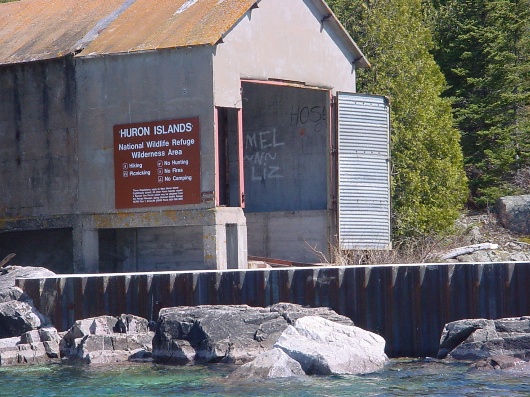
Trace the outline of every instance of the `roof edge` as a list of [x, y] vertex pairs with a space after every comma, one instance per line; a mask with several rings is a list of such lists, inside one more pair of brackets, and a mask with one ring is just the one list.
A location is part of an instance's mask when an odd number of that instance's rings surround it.
[[366, 57], [348, 32], [328, 5], [324, 0], [311, 0], [317, 9], [327, 16], [321, 22], [322, 24], [327, 23], [331, 24], [336, 32], [355, 56], [355, 57], [352, 61], [353, 66], [364, 68], [370, 68], [371, 65]]

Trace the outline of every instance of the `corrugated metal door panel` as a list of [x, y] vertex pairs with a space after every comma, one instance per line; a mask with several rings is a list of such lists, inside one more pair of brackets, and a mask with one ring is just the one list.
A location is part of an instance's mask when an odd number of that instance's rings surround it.
[[343, 249], [385, 249], [391, 246], [390, 211], [390, 161], [389, 139], [390, 123], [388, 102], [385, 97], [372, 95], [345, 93], [337, 93], [338, 109], [338, 209], [339, 241]]

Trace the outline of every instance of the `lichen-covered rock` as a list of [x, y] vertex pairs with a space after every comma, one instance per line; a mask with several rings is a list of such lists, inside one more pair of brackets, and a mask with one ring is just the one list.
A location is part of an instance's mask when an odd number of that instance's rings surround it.
[[384, 352], [385, 340], [378, 335], [354, 326], [350, 326], [332, 322], [323, 318], [315, 316], [299, 318], [293, 326], [289, 326], [282, 334], [275, 346], [281, 349], [293, 359], [300, 363], [305, 373], [312, 375], [351, 374], [360, 374], [374, 372], [383, 368], [389, 359]]
[[496, 202], [498, 217], [502, 225], [506, 228], [517, 233], [530, 234], [530, 195], [523, 195], [519, 196], [507, 196], [501, 198]]

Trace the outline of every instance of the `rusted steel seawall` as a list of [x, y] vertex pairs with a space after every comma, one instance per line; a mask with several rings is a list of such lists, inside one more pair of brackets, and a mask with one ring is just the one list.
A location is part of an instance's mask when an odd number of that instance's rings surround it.
[[436, 355], [441, 332], [445, 323], [463, 318], [497, 318], [530, 315], [530, 263], [521, 262], [508, 263], [401, 265], [299, 268], [216, 271], [81, 275], [70, 275], [41, 279], [18, 279], [17, 283], [34, 301], [36, 307], [49, 317], [59, 330], [67, 330], [75, 320], [104, 314], [115, 315], [129, 313], [155, 320], [160, 307], [224, 304], [247, 304], [253, 306], [265, 306], [280, 302], [289, 302], [316, 307], [327, 306], [352, 319], [356, 325], [379, 334], [387, 340], [387, 354], [392, 357], [405, 356], [419, 357]]

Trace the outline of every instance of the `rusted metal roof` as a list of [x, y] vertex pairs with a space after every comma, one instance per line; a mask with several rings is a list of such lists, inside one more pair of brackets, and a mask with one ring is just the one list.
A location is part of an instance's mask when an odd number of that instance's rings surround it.
[[214, 45], [234, 26], [257, 1], [253, 0], [156, 0], [136, 0], [136, 2], [115, 21], [80, 54], [82, 55], [120, 53], [202, 45]]
[[84, 38], [102, 21], [110, 17], [124, 4], [124, 0], [86, 1], [69, 0], [21, 0], [0, 5], [0, 64], [18, 63], [64, 56], [77, 50], [76, 45], [80, 45]]
[[[53, 58], [79, 52], [81, 56], [93, 56], [203, 45], [213, 45], [220, 41], [249, 10], [262, 0], [73, 0], [22, 0], [11, 3], [0, 4], [0, 64], [19, 63]], [[312, 0], [319, 10], [327, 15], [335, 30], [355, 57], [358, 66], [368, 66], [367, 60], [323, 0]]]

